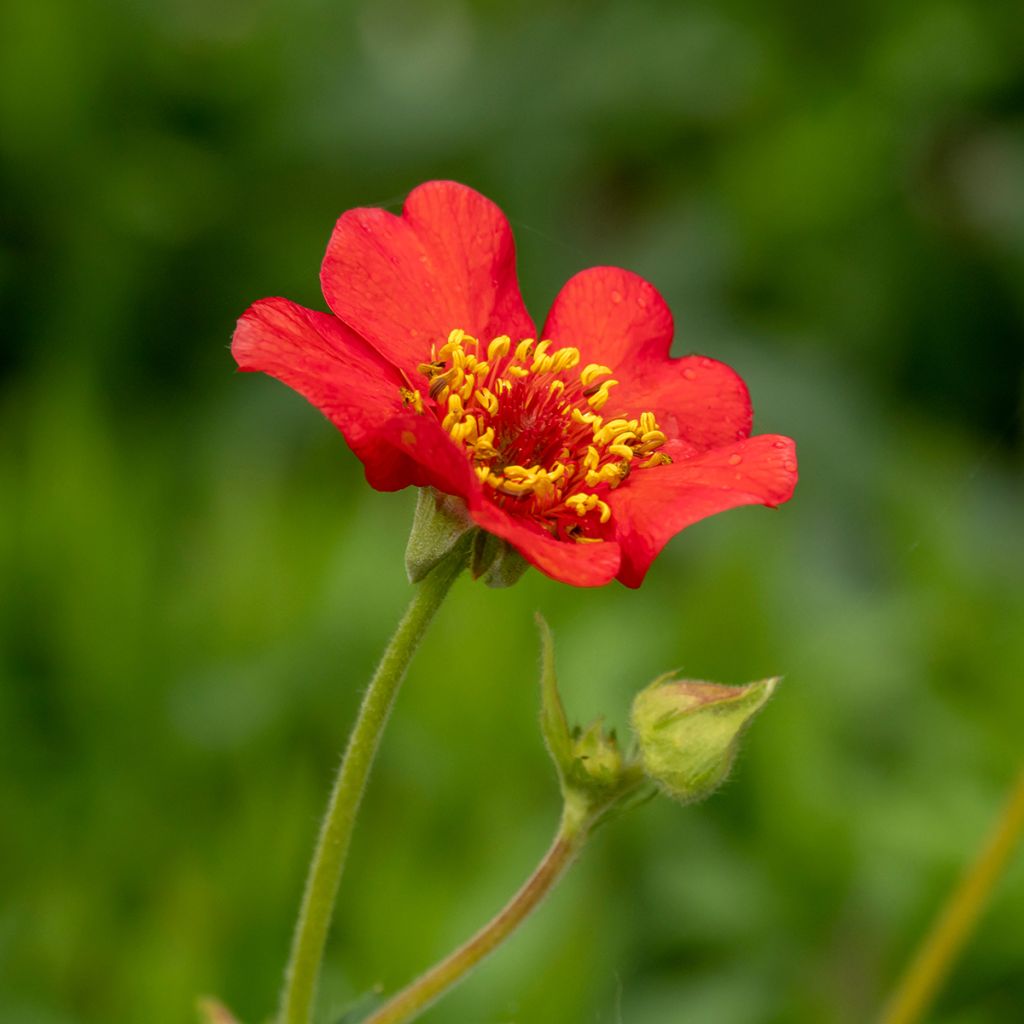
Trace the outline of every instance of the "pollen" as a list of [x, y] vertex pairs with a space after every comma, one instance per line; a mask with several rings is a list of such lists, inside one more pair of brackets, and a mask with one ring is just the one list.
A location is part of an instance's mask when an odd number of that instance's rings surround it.
[[614, 514], [607, 497], [635, 471], [653, 470], [672, 461], [660, 450], [668, 439], [649, 410], [634, 415], [617, 408], [612, 418], [601, 413], [614, 399], [617, 384], [612, 368], [595, 362], [581, 366], [581, 353], [576, 347], [557, 347], [551, 339], [513, 341], [508, 335], [498, 336], [485, 345], [462, 329], [454, 329], [440, 346], [435, 343], [417, 371], [425, 380], [421, 389], [412, 386], [400, 388], [403, 404], [421, 414], [435, 416], [454, 442], [464, 449], [475, 474], [493, 501], [515, 515], [528, 517], [557, 538], [586, 544], [605, 540]]

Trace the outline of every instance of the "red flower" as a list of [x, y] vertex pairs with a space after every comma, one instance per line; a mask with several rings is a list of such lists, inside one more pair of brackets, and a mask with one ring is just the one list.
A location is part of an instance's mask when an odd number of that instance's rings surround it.
[[669, 358], [673, 316], [654, 287], [629, 271], [608, 267], [587, 269], [569, 280], [556, 299], [539, 340], [517, 286], [511, 229], [499, 209], [482, 195], [454, 182], [429, 182], [411, 192], [400, 217], [372, 207], [350, 210], [336, 224], [321, 270], [322, 290], [334, 315], [315, 312], [281, 298], [262, 299], [242, 314], [231, 347], [241, 370], [267, 372], [301, 393], [336, 425], [362, 462], [370, 485], [382, 491], [425, 485], [462, 498], [477, 525], [511, 543], [528, 561], [555, 579], [588, 587], [617, 578], [629, 587], [638, 587], [657, 553], [675, 533], [706, 516], [743, 504], [776, 505], [790, 498], [797, 479], [794, 443], [777, 435], [750, 436], [752, 412], [746, 385], [727, 365], [704, 357]]

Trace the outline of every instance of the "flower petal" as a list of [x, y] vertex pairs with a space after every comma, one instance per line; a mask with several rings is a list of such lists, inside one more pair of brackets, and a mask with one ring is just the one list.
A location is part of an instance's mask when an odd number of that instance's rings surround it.
[[549, 338], [561, 346], [573, 346], [579, 349], [585, 362], [600, 363], [611, 367], [617, 377], [630, 371], [642, 373], [647, 363], [662, 364], [667, 359], [673, 336], [673, 318], [668, 306], [653, 285], [634, 273], [615, 267], [594, 267], [578, 273], [565, 284], [555, 299], [542, 333], [542, 338]]
[[621, 555], [620, 545], [614, 541], [586, 544], [558, 540], [540, 528], [526, 521], [513, 518], [481, 495], [469, 505], [470, 515], [480, 527], [510, 542], [525, 559], [553, 579], [578, 586], [601, 586], [611, 581], [619, 570]]
[[739, 376], [725, 364], [702, 356], [668, 357], [673, 335], [673, 317], [657, 289], [640, 277], [621, 268], [599, 267], [578, 273], [563, 287], [551, 310], [543, 334], [562, 345], [579, 347], [584, 360], [609, 366], [617, 383], [604, 410], [607, 418], [621, 415], [630, 419], [643, 411], [653, 412], [662, 430], [701, 451], [748, 437], [753, 419], [748, 390]]
[[439, 181], [423, 184], [408, 195], [401, 218], [376, 208], [360, 208], [343, 213], [332, 234], [322, 266], [321, 282], [328, 304], [340, 318], [413, 379], [417, 364], [427, 360], [431, 343], [443, 343], [451, 329], [461, 328], [484, 341], [505, 333], [516, 339], [535, 336], [535, 328], [523, 303], [516, 278], [514, 245], [511, 230], [499, 207], [474, 190], [454, 182]]
[[400, 391], [403, 381], [397, 370], [333, 316], [316, 312], [282, 298], [269, 298], [253, 304], [240, 318], [232, 342], [232, 352], [242, 371], [263, 371], [295, 389], [314, 405], [340, 430], [365, 467], [368, 481], [378, 490], [396, 490], [411, 484], [432, 483], [453, 493], [462, 493], [475, 482], [467, 462], [433, 417], [418, 416], [403, 408]]
[[616, 535], [622, 547], [623, 557], [618, 579], [629, 587], [639, 587], [651, 563], [671, 537], [689, 525], [721, 511], [746, 504], [778, 505], [790, 498], [798, 478], [794, 441], [777, 435], [762, 435], [686, 458], [684, 444], [671, 442], [661, 449], [677, 459], [672, 464], [633, 473], [626, 484], [611, 492], [607, 499], [617, 523]]

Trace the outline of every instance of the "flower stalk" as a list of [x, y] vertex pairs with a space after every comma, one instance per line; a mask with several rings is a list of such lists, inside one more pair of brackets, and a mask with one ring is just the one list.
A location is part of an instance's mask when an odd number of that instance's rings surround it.
[[992, 833], [938, 917], [882, 1013], [879, 1024], [916, 1024], [923, 1019], [962, 948], [969, 938], [987, 904], [992, 892], [1024, 834], [1024, 768], [1019, 774]]
[[464, 978], [493, 951], [504, 942], [544, 900], [574, 861], [588, 838], [590, 827], [589, 822], [577, 820], [567, 808], [552, 844], [532, 874], [499, 913], [466, 942], [397, 994], [365, 1020], [363, 1024], [403, 1024], [416, 1018], [446, 992]]
[[380, 740], [406, 670], [426, 631], [453, 583], [467, 565], [471, 536], [467, 535], [425, 576], [389, 644], [366, 691], [333, 787], [309, 871], [286, 972], [278, 1024], [309, 1024], [327, 935], [356, 817]]

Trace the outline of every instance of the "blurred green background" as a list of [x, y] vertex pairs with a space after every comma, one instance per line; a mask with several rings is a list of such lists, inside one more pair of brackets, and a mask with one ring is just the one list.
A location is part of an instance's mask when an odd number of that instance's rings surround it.
[[[640, 591], [573, 589], [532, 573], [509, 592], [458, 584], [407, 680], [367, 798], [328, 955], [323, 1021], [377, 982], [396, 988], [487, 918], [535, 864], [557, 820], [557, 792], [536, 728], [536, 609], [551, 620], [569, 709], [624, 725], [631, 694], [664, 669], [734, 683], [782, 672], [786, 684], [752, 731], [732, 780], [711, 802], [687, 810], [660, 801], [605, 829], [552, 901], [493, 961], [423, 1019], [431, 1024], [812, 1024], [867, 1021], [996, 813], [1024, 746], [1024, 435], [1024, 23], [1017, 3], [583, 2], [127, 0], [10, 0], [0, 8], [0, 276], [4, 313], [0, 361], [0, 1020], [5, 1024], [189, 1022], [197, 993], [218, 993], [250, 1024], [272, 1011], [316, 823], [359, 694], [409, 594], [401, 558], [415, 495], [372, 493], [339, 435], [300, 399], [268, 378], [236, 375], [227, 347], [234, 320], [250, 301], [277, 293], [320, 308], [317, 268], [335, 216], [352, 205], [396, 205], [422, 179], [453, 176], [494, 197], [514, 222], [525, 298], [539, 320], [564, 279], [589, 264], [622, 264], [653, 280], [678, 314], [677, 352], [699, 351], [732, 362], [751, 385], [759, 429], [797, 437], [803, 481], [783, 510], [743, 509], [694, 526], [671, 543]], [[1007, 1024], [1024, 1007], [1024, 865], [1019, 857], [931, 1019], [942, 1024]]]

